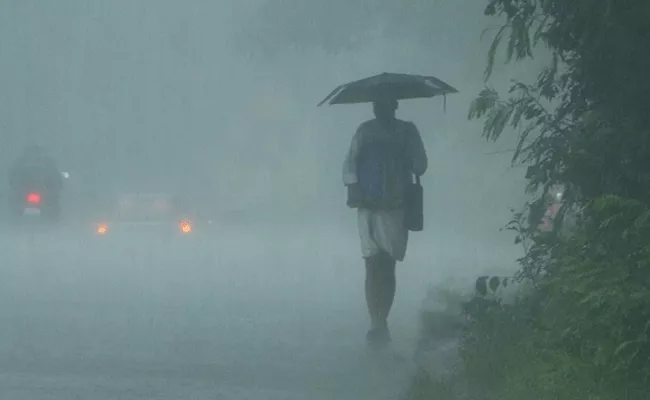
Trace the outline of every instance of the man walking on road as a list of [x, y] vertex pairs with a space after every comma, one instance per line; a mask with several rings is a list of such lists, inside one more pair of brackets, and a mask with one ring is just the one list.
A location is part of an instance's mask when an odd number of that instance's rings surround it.
[[413, 123], [397, 119], [395, 115], [399, 104], [395, 99], [373, 102], [375, 118], [361, 124], [353, 138], [343, 168], [343, 180], [348, 192], [347, 206], [357, 208], [359, 233], [366, 270], [365, 290], [367, 306], [372, 326], [366, 335], [370, 344], [386, 344], [391, 340], [387, 319], [394, 300], [396, 285], [395, 267], [397, 262], [404, 260], [408, 238], [408, 231], [405, 221], [406, 191], [414, 175], [421, 176], [426, 172], [428, 160], [419, 131]]

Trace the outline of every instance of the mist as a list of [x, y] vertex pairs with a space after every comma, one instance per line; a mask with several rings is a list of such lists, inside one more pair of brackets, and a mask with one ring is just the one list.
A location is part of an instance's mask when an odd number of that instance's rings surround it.
[[[5, 229], [2, 238], [2, 311], [6, 323], [0, 330], [3, 357], [0, 387], [11, 388], [9, 396], [91, 393], [90, 385], [99, 387], [95, 398], [175, 398], [194, 389], [197, 398], [238, 398], [237, 391], [262, 398], [321, 398], [354, 398], [362, 393], [378, 396], [378, 382], [399, 384], [404, 378], [395, 373], [390, 379], [360, 361], [366, 324], [363, 291], [363, 270], [355, 212], [346, 207], [341, 165], [357, 125], [373, 116], [369, 105], [315, 107], [336, 85], [381, 72], [403, 72], [437, 76], [460, 91], [443, 98], [401, 101], [397, 117], [416, 123], [429, 156], [429, 169], [422, 182], [425, 189], [425, 231], [411, 235], [406, 261], [398, 267], [398, 296], [391, 316], [395, 337], [408, 352], [417, 334], [417, 314], [428, 285], [453, 279], [468, 283], [479, 273], [512, 273], [521, 250], [513, 245], [513, 236], [498, 231], [525, 200], [523, 170], [510, 165], [515, 133], [494, 145], [481, 138], [481, 123], [467, 120], [468, 104], [482, 88], [488, 42], [480, 39], [481, 31], [491, 23], [483, 17], [481, 1], [461, 7], [451, 0], [440, 1], [437, 14], [431, 14], [434, 40], [400, 31], [365, 29], [353, 46], [332, 50], [314, 45], [297, 45], [298, 36], [272, 36], [273, 15], [265, 17], [264, 1], [80, 0], [36, 1], [0, 2], [0, 140], [0, 169], [5, 175], [26, 144], [42, 143], [71, 177], [62, 196], [63, 222], [55, 233]], [[212, 225], [190, 244], [133, 232], [101, 242], [92, 228], [118, 195], [126, 193], [183, 193]], [[496, 70], [492, 85], [506, 85], [512, 76], [534, 76], [533, 71], [522, 67], [518, 70]], [[172, 380], [195, 382], [186, 389]]]

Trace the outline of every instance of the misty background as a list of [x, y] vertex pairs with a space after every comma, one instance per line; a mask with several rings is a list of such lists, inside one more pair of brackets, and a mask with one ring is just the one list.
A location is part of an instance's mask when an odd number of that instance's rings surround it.
[[[177, 398], [188, 393], [185, 377], [208, 399], [220, 389], [227, 399], [239, 390], [257, 394], [248, 398], [284, 398], [301, 384], [295, 398], [331, 397], [334, 392], [360, 399], [355, 393], [365, 385], [374, 398], [387, 394], [394, 375], [406, 371], [390, 365], [380, 373], [364, 364], [363, 341], [367, 326], [363, 289], [363, 271], [355, 212], [346, 207], [340, 169], [357, 125], [373, 116], [370, 105], [315, 106], [337, 85], [385, 71], [435, 75], [460, 91], [444, 98], [402, 101], [397, 116], [417, 124], [429, 156], [429, 169], [422, 179], [425, 191], [425, 231], [411, 235], [406, 261], [398, 268], [398, 295], [391, 316], [391, 332], [399, 346], [409, 347], [417, 341], [420, 305], [430, 284], [443, 285], [449, 278], [470, 289], [478, 273], [505, 274], [513, 272], [521, 250], [501, 228], [524, 201], [524, 167], [510, 167], [515, 131], [493, 144], [481, 138], [482, 122], [467, 120], [469, 104], [484, 86], [483, 77], [490, 35], [481, 40], [481, 32], [494, 23], [483, 16], [484, 1], [304, 0], [20, 0], [0, 0], [0, 174], [3, 178], [26, 144], [43, 143], [69, 175], [63, 199], [65, 225], [52, 236], [32, 237], [9, 230], [0, 232], [1, 280], [0, 387], [21, 399], [52, 392], [69, 399], [69, 393], [108, 393], [105, 398]], [[135, 233], [97, 241], [89, 226], [104, 216], [115, 195], [134, 192], [181, 193], [200, 210], [200, 217], [214, 220], [212, 233], [183, 243]], [[530, 78], [536, 75], [531, 65], [521, 64], [515, 68], [497, 67], [490, 84], [502, 90], [513, 77]], [[1, 184], [0, 201], [6, 201], [7, 184]]]
[[[409, 2], [324, 2], [169, 0], [61, 0], [55, 1], [0, 1], [0, 136], [0, 172], [4, 174], [24, 145], [33, 141], [47, 145], [63, 169], [72, 175], [66, 191], [66, 215], [73, 218], [84, 213], [90, 220], [103, 200], [121, 192], [180, 192], [188, 195], [216, 220], [236, 218], [257, 229], [312, 230], [356, 237], [356, 215], [345, 206], [345, 192], [341, 180], [341, 163], [357, 125], [372, 116], [369, 105], [315, 107], [318, 102], [338, 84], [385, 71], [436, 75], [461, 92], [447, 97], [445, 111], [442, 98], [401, 102], [399, 117], [417, 123], [431, 162], [424, 179], [426, 231], [411, 237], [411, 260], [451, 259], [474, 272], [475, 268], [500, 268], [519, 254], [508, 234], [497, 232], [511, 217], [509, 209], [519, 207], [525, 199], [523, 169], [510, 167], [514, 137], [492, 144], [480, 138], [481, 122], [466, 120], [469, 103], [484, 85], [482, 78], [490, 35], [481, 40], [481, 32], [492, 23], [482, 15], [483, 2], [476, 0], [460, 6], [455, 1]], [[497, 70], [491, 84], [502, 88], [512, 76], [530, 77], [535, 73], [524, 65], [517, 70]], [[315, 43], [323, 37], [329, 46]], [[447, 268], [441, 260], [435, 268]]]

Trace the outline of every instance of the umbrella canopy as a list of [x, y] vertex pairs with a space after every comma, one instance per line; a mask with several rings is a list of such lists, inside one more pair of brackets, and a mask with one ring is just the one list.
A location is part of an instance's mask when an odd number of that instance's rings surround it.
[[336, 88], [322, 101], [318, 104], [319, 106], [325, 103], [334, 104], [343, 104], [364, 103], [387, 99], [392, 99], [399, 100], [404, 99], [429, 98], [440, 95], [445, 95], [449, 93], [457, 93], [457, 90], [439, 79], [432, 76], [428, 76], [394, 73], [384, 73], [374, 76], [344, 84]]

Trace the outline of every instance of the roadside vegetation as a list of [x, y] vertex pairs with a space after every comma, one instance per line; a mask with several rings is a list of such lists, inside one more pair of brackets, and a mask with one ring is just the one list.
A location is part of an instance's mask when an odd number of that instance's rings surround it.
[[[650, 57], [650, 3], [643, 0], [490, 0], [484, 13], [502, 19], [504, 25], [491, 32], [495, 37], [487, 56], [486, 81], [496, 62], [514, 62], [531, 58], [537, 49], [545, 47], [554, 57], [534, 82], [513, 82], [505, 96], [486, 86], [470, 107], [469, 118], [484, 120], [483, 137], [495, 142], [506, 128], [519, 131], [519, 142], [512, 162], [529, 166], [528, 187], [531, 199], [506, 227], [517, 232], [517, 244], [525, 247], [518, 276], [534, 283], [528, 294], [513, 304], [498, 304], [469, 320], [459, 344], [459, 366], [447, 378], [418, 376], [410, 397], [418, 399], [553, 400], [649, 399], [650, 395], [650, 115], [648, 108]], [[548, 191], [559, 183], [565, 188], [562, 207], [550, 232], [540, 232], [537, 228], [545, 208]], [[449, 390], [461, 381], [463, 390]]]

